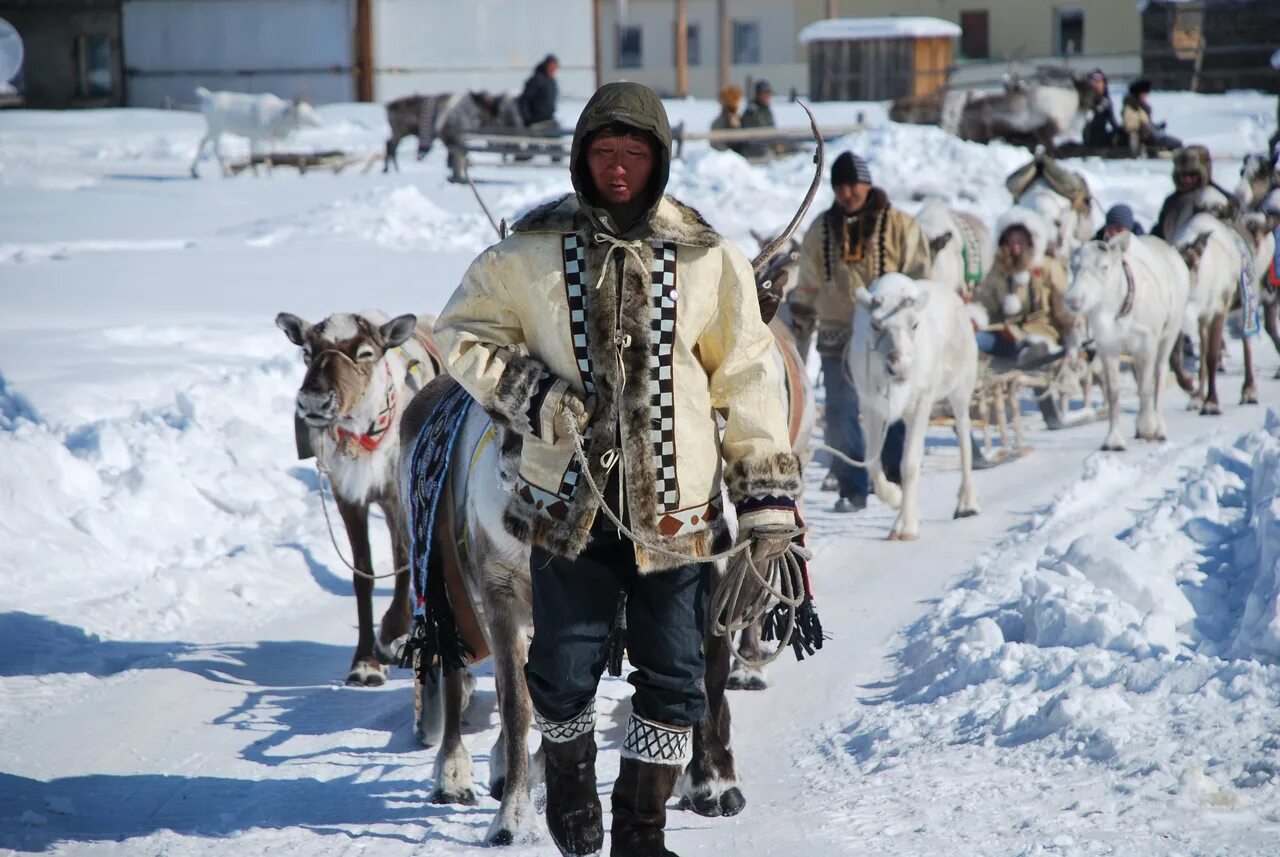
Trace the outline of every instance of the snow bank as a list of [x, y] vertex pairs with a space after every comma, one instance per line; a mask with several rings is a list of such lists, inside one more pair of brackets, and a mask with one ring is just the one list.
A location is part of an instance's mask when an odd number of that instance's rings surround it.
[[1148, 477], [1141, 460], [1095, 456], [1084, 479], [1066, 491], [1021, 534], [982, 558], [975, 572], [910, 629], [899, 657], [901, 672], [886, 696], [851, 731], [850, 751], [865, 773], [900, 764], [958, 745], [978, 748], [971, 755], [1034, 747], [1040, 759], [1101, 763], [1119, 788], [1133, 791], [1138, 780], [1200, 804], [1273, 806], [1280, 795], [1280, 763], [1274, 761], [1280, 727], [1280, 459], [1280, 417], [1270, 414], [1265, 428], [1209, 452], [1176, 488], [1125, 525], [1129, 515], [1112, 500]]

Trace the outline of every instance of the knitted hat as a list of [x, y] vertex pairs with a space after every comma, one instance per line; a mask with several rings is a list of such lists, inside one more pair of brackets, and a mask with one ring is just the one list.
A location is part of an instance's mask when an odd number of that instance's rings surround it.
[[1152, 90], [1152, 85], [1150, 81], [1146, 79], [1139, 79], [1130, 84], [1128, 90], [1130, 94], [1135, 95], [1150, 93]]
[[1131, 207], [1125, 204], [1118, 204], [1113, 206], [1106, 212], [1104, 226], [1120, 226], [1130, 231], [1134, 231], [1135, 219]]
[[851, 152], [846, 151], [837, 157], [832, 166], [831, 173], [831, 182], [833, 187], [845, 184], [854, 184], [858, 183], [873, 184], [871, 173], [867, 162], [862, 158]]
[[756, 82], [754, 88], [754, 93], [757, 98], [766, 93], [772, 93], [773, 91], [768, 81], [763, 79]]

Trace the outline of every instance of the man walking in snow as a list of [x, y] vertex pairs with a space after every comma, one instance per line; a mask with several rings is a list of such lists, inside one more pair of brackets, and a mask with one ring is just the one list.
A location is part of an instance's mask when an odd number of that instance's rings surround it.
[[[671, 135], [664, 107], [652, 90], [634, 83], [611, 83], [596, 92], [578, 119], [569, 160], [574, 193], [532, 210], [514, 225], [511, 235], [477, 257], [437, 322], [434, 334], [451, 373], [501, 425], [523, 437], [518, 473], [504, 520], [511, 534], [530, 543], [534, 634], [527, 665], [528, 684], [546, 760], [547, 826], [562, 855], [598, 854], [603, 844], [602, 811], [596, 787], [595, 696], [620, 600], [625, 597], [626, 641], [634, 690], [612, 802], [612, 857], [673, 857], [664, 840], [665, 806], [690, 755], [691, 728], [704, 710], [704, 639], [712, 569], [708, 561], [681, 562], [653, 546], [697, 559], [724, 547], [727, 529], [721, 503], [721, 479], [737, 511], [739, 540], [751, 540], [754, 560], [762, 566], [789, 549], [801, 479], [799, 460], [791, 451], [771, 333], [761, 319], [751, 264], [692, 209], [664, 194], [671, 160]], [[613, 512], [638, 536], [634, 544], [609, 522], [585, 480], [566, 421], [585, 435], [585, 462]]]
[[[892, 206], [884, 190], [873, 185], [868, 163], [856, 155], [845, 151], [832, 164], [831, 179], [835, 203], [812, 224], [802, 243], [798, 285], [787, 298], [799, 338], [810, 335], [815, 325], [826, 393], [826, 443], [858, 461], [865, 455], [865, 443], [859, 419], [859, 393], [848, 379], [843, 360], [857, 304], [855, 293], [885, 273], [898, 272], [917, 279], [930, 276], [931, 256], [925, 235], [913, 218]], [[869, 484], [867, 471], [837, 460], [833, 467], [839, 486], [838, 512], [856, 512], [866, 507]], [[889, 431], [882, 456], [886, 474], [897, 481], [905, 428], [899, 421]]]

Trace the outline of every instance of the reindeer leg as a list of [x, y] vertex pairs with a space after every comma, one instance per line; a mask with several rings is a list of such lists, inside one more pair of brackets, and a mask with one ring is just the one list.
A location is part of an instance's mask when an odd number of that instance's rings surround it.
[[432, 747], [441, 743], [444, 727], [444, 690], [439, 669], [435, 665], [424, 668], [430, 674], [424, 682], [422, 669], [414, 669], [414, 730], [416, 738], [423, 747]]
[[381, 620], [376, 646], [377, 655], [385, 664], [394, 660], [393, 643], [410, 633], [412, 621], [412, 606], [411, 577], [408, 569], [410, 546], [406, 516], [399, 498], [393, 495], [380, 503], [390, 531], [394, 569], [406, 569], [395, 575], [393, 601]]
[[738, 645], [738, 652], [742, 659], [734, 658], [727, 681], [727, 688], [737, 690], [766, 690], [768, 685], [763, 668], [749, 667], [743, 659], [758, 662], [765, 654], [762, 643], [760, 622], [756, 622], [742, 631], [739, 636]]
[[1217, 375], [1221, 361], [1226, 312], [1218, 312], [1208, 326], [1208, 340], [1202, 360], [1205, 367], [1206, 393], [1201, 409], [1201, 415], [1221, 415], [1221, 410], [1216, 385]]
[[507, 567], [498, 571], [487, 570], [486, 608], [491, 639], [501, 724], [500, 734], [491, 754], [490, 793], [501, 805], [486, 834], [485, 842], [489, 845], [511, 845], [530, 814], [530, 766], [527, 746], [532, 710], [524, 669], [527, 659], [527, 626], [532, 595], [529, 575]]
[[[1133, 371], [1138, 388], [1139, 402], [1139, 410], [1136, 429], [1136, 438], [1151, 441], [1157, 440], [1161, 430], [1157, 408], [1157, 392], [1158, 378], [1163, 372], [1163, 364], [1151, 359], [1148, 347], [1140, 347], [1133, 357]], [[1160, 343], [1155, 343], [1156, 354], [1161, 353]]]
[[198, 178], [198, 164], [203, 154], [206, 147], [211, 141], [210, 133], [206, 132], [205, 136], [201, 139], [191, 165], [190, 171], [192, 178]]
[[953, 394], [948, 398], [955, 422], [955, 432], [960, 453], [962, 478], [954, 518], [962, 518], [976, 516], [981, 512], [973, 479], [973, 442], [971, 428], [971, 402], [973, 395], [973, 385], [969, 385], [966, 389]]
[[[707, 705], [703, 715], [693, 728], [692, 758], [682, 775], [676, 789], [680, 807], [708, 817], [733, 816], [742, 811], [746, 802], [739, 785], [731, 746], [731, 716], [726, 691], [731, 659], [730, 641], [711, 632], [709, 623], [704, 645], [706, 659], [705, 686]], [[717, 579], [724, 571], [717, 563]]]
[[1241, 404], [1258, 404], [1256, 381], [1253, 372], [1252, 339], [1247, 336], [1242, 336], [1243, 357], [1245, 374], [1241, 397]]
[[[357, 603], [358, 631], [358, 644], [346, 682], [353, 685], [380, 686], [386, 681], [386, 667], [376, 658], [372, 611], [373, 580], [361, 574], [353, 574], [353, 587]], [[356, 504], [337, 498], [337, 505], [347, 533], [352, 553], [352, 564], [357, 570], [372, 575], [371, 551], [368, 538], [368, 506], [362, 503]]]
[[474, 772], [472, 760], [462, 741], [461, 734], [461, 719], [466, 700], [466, 670], [445, 668], [444, 673], [444, 736], [435, 760], [433, 775], [433, 790], [429, 798], [432, 803], [447, 804], [475, 805], [477, 801], [474, 785]]
[[916, 406], [912, 414], [906, 415], [907, 425], [907, 434], [903, 449], [901, 499], [898, 516], [891, 530], [888, 539], [898, 541], [913, 541], [919, 537], [919, 482], [925, 443], [925, 436], [928, 427], [930, 405], [922, 400]]
[[1174, 338], [1173, 345], [1169, 355], [1169, 366], [1175, 377], [1179, 386], [1190, 395], [1195, 395], [1195, 379], [1185, 369], [1183, 363], [1183, 334], [1179, 332]]
[[1164, 393], [1167, 381], [1165, 368], [1168, 362], [1171, 352], [1176, 351], [1179, 343], [1177, 333], [1170, 335], [1166, 335], [1159, 344], [1155, 364], [1153, 368], [1153, 407], [1156, 423], [1156, 433], [1152, 440], [1163, 442], [1167, 440], [1167, 429], [1163, 409]]
[[[1263, 307], [1264, 328], [1271, 340], [1276, 351], [1280, 353], [1280, 306], [1280, 297]], [[1275, 377], [1280, 379], [1280, 369], [1277, 369]]]

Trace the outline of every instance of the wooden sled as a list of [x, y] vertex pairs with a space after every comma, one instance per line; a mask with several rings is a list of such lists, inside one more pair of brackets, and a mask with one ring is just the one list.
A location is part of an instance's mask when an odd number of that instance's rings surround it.
[[237, 175], [246, 170], [252, 170], [256, 173], [258, 165], [266, 166], [268, 171], [278, 166], [294, 167], [304, 176], [309, 170], [327, 170], [337, 174], [341, 173], [345, 168], [354, 164], [363, 164], [367, 167], [382, 156], [378, 154], [367, 156], [353, 156], [339, 150], [329, 150], [309, 153], [254, 153], [249, 159], [229, 164], [228, 169], [231, 175]]

